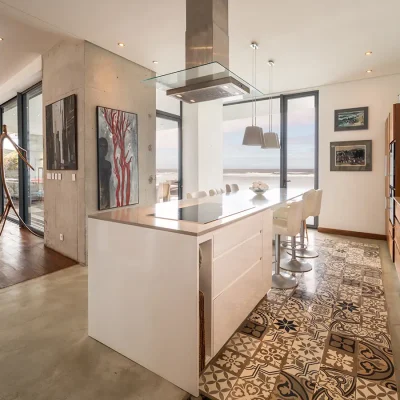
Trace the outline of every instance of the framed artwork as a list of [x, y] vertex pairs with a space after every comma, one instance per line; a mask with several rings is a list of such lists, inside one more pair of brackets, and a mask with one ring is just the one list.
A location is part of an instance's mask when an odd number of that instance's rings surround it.
[[139, 185], [138, 162], [138, 119], [137, 114], [112, 109], [103, 107], [97, 107], [97, 136], [98, 158], [98, 209], [103, 210], [131, 205], [139, 203]]
[[330, 171], [372, 171], [372, 140], [365, 140], [363, 141], [353, 141], [331, 142], [330, 145]]
[[345, 109], [339, 110], [335, 110], [334, 115], [334, 130], [337, 131], [362, 130], [368, 129], [368, 107], [361, 107], [357, 108]]
[[76, 95], [72, 95], [46, 106], [46, 148], [47, 170], [78, 170], [77, 153], [77, 124]]

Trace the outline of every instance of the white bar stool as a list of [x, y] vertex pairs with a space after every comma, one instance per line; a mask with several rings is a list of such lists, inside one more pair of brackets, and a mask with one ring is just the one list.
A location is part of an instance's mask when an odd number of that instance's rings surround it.
[[206, 197], [208, 196], [206, 192], [204, 191], [199, 191], [197, 192], [187, 193], [187, 199], [194, 199]]
[[284, 207], [282, 207], [274, 212], [273, 227], [273, 232], [275, 236], [275, 260], [276, 258], [275, 272], [272, 276], [272, 288], [283, 289], [290, 289], [296, 287], [298, 283], [297, 279], [293, 276], [285, 273], [281, 273], [280, 268], [281, 268], [280, 249], [280, 241], [281, 235], [285, 235], [290, 236], [295, 234], [295, 226], [299, 224], [296, 222], [301, 220], [302, 210], [302, 201], [294, 202]]
[[[296, 255], [300, 258], [315, 258], [320, 255], [314, 250], [308, 247], [305, 243], [305, 236], [306, 222], [307, 218], [311, 217], [315, 217], [319, 216], [321, 208], [322, 199], [322, 195], [323, 191], [319, 189], [307, 192], [303, 196], [303, 200], [307, 206], [305, 212], [303, 206], [303, 219], [301, 223], [300, 238], [300, 248], [296, 248]], [[292, 254], [292, 250], [288, 250], [288, 254]]]
[[[292, 256], [290, 260], [285, 260], [281, 263], [280, 268], [293, 273], [301, 273], [311, 271], [312, 267], [310, 263], [304, 262], [297, 260], [296, 253], [296, 235], [299, 234], [302, 219], [302, 215], [303, 201], [297, 201], [299, 202], [294, 202], [289, 205], [289, 211], [297, 203], [301, 203], [301, 206], [295, 206], [296, 212], [287, 212], [287, 220], [285, 229], [284, 229], [279, 232], [281, 235], [290, 236], [291, 238], [292, 252]], [[274, 224], [274, 231], [275, 229], [275, 222]]]

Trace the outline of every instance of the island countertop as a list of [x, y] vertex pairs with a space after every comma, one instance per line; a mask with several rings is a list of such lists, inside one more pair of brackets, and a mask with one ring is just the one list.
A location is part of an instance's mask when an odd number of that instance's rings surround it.
[[[161, 203], [148, 207], [144, 207], [130, 206], [90, 215], [89, 218], [110, 222], [146, 227], [152, 229], [164, 230], [194, 236], [199, 236], [205, 234], [232, 223], [270, 208], [274, 208], [284, 203], [302, 195], [305, 191], [304, 189], [281, 189], [277, 188], [268, 190], [264, 195], [256, 195], [250, 190], [240, 190], [236, 192], [197, 199], [191, 199]], [[222, 209], [227, 210], [228, 215], [230, 209], [237, 209], [238, 205], [243, 210], [208, 223], [202, 223], [154, 217], [156, 211], [163, 211], [172, 213], [178, 211], [178, 209], [195, 205], [205, 204], [203, 203], [216, 203], [221, 205]]]

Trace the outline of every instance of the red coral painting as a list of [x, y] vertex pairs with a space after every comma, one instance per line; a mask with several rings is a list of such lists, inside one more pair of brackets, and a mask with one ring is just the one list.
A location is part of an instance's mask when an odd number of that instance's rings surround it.
[[138, 133], [137, 114], [112, 109], [103, 107], [97, 107], [98, 131], [98, 206], [99, 210], [121, 207], [139, 203], [138, 163]]

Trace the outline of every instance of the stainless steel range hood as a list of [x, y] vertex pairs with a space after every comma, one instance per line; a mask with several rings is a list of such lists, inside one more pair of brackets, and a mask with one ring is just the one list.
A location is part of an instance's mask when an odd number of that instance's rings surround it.
[[228, 0], [186, 0], [186, 69], [146, 80], [148, 84], [155, 84], [158, 89], [165, 90], [167, 95], [189, 103], [195, 103], [230, 97], [231, 99], [258, 97], [264, 94], [255, 88], [229, 70], [228, 4]]

